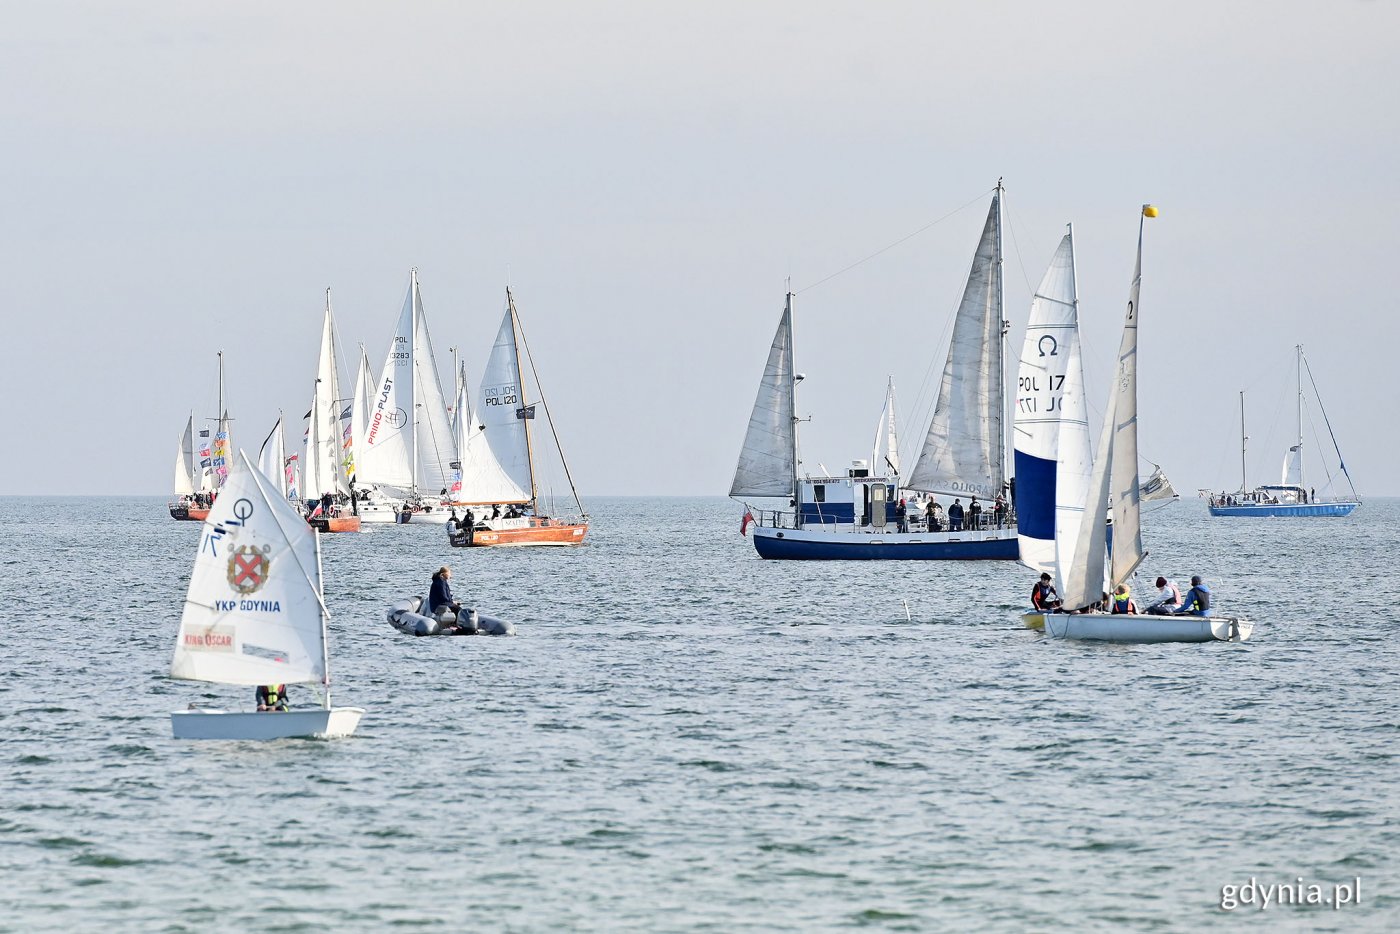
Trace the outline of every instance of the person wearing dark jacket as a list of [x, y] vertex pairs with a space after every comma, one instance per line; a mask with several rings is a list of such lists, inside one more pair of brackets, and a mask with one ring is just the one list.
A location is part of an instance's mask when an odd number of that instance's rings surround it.
[[1051, 577], [1048, 572], [1042, 574], [1039, 580], [1033, 587], [1031, 598], [1032, 605], [1035, 610], [1041, 612], [1049, 612], [1056, 608], [1060, 605], [1057, 592], [1051, 581]]
[[461, 604], [453, 600], [449, 582], [451, 574], [450, 568], [443, 566], [433, 575], [428, 604], [430, 616], [437, 617], [442, 610], [450, 610], [454, 615], [460, 611]]
[[1192, 576], [1191, 581], [1191, 589], [1185, 594], [1180, 608], [1176, 610], [1174, 615], [1185, 615], [1208, 616], [1211, 605], [1211, 597], [1210, 590], [1200, 576]]
[[953, 504], [948, 507], [947, 514], [951, 531], [961, 531], [963, 526], [964, 508], [961, 504], [959, 499], [955, 498]]

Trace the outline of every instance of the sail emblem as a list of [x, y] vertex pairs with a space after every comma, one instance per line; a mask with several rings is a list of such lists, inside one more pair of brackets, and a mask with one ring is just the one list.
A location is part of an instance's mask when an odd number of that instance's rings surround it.
[[408, 416], [404, 409], [396, 407], [392, 414], [388, 415], [388, 420], [392, 427], [396, 429], [400, 429], [406, 426], [408, 422]]
[[260, 549], [256, 546], [242, 546], [233, 549], [228, 562], [227, 579], [232, 588], [241, 594], [250, 594], [261, 588], [267, 581], [270, 564], [269, 554], [272, 546], [264, 546]]

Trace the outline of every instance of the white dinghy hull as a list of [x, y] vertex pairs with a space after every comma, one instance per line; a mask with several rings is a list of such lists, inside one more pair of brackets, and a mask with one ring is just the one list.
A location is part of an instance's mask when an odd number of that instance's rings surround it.
[[171, 712], [174, 739], [245, 740], [267, 740], [302, 737], [326, 739], [352, 736], [365, 710], [357, 707], [326, 708], [312, 708], [273, 712], [234, 712], [200, 709]]
[[1168, 616], [1093, 613], [1077, 614], [1049, 613], [1025, 613], [1021, 619], [1027, 628], [1040, 629], [1053, 638], [1140, 644], [1182, 642], [1244, 642], [1252, 635], [1253, 623], [1249, 620], [1230, 617]]

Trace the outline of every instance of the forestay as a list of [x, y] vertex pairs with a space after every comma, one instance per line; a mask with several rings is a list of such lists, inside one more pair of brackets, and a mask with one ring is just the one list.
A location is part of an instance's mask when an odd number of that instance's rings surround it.
[[789, 294], [770, 351], [753, 409], [730, 492], [730, 496], [760, 496], [789, 497], [794, 494], [796, 463], [793, 348], [792, 343], [792, 295]]
[[937, 405], [918, 461], [907, 483], [908, 488], [947, 494], [971, 494], [990, 499], [1001, 493], [1005, 477], [1003, 454], [1005, 396], [1001, 338], [1003, 329], [1000, 195], [994, 196], [954, 324]]
[[326, 681], [325, 617], [315, 533], [240, 451], [222, 491], [204, 524], [178, 634], [170, 675], [175, 678], [242, 685], [321, 682]]
[[[1055, 572], [1056, 548], [1058, 465], [1062, 459], [1075, 472], [1063, 502], [1082, 504], [1091, 466], [1088, 431], [1084, 415], [1082, 364], [1080, 358], [1072, 230], [1061, 242], [1033, 298], [1018, 371], [1014, 442], [1018, 539], [1021, 562], [1033, 570]], [[1062, 442], [1062, 422], [1067, 402], [1077, 408], [1079, 423]], [[1078, 395], [1077, 403], [1066, 399]]]

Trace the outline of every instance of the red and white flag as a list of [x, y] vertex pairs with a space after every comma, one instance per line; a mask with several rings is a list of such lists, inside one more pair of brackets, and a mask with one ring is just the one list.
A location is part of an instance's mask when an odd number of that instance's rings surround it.
[[746, 508], [741, 521], [741, 535], [746, 537], [748, 525], [755, 521], [754, 517], [749, 509], [746, 506]]

